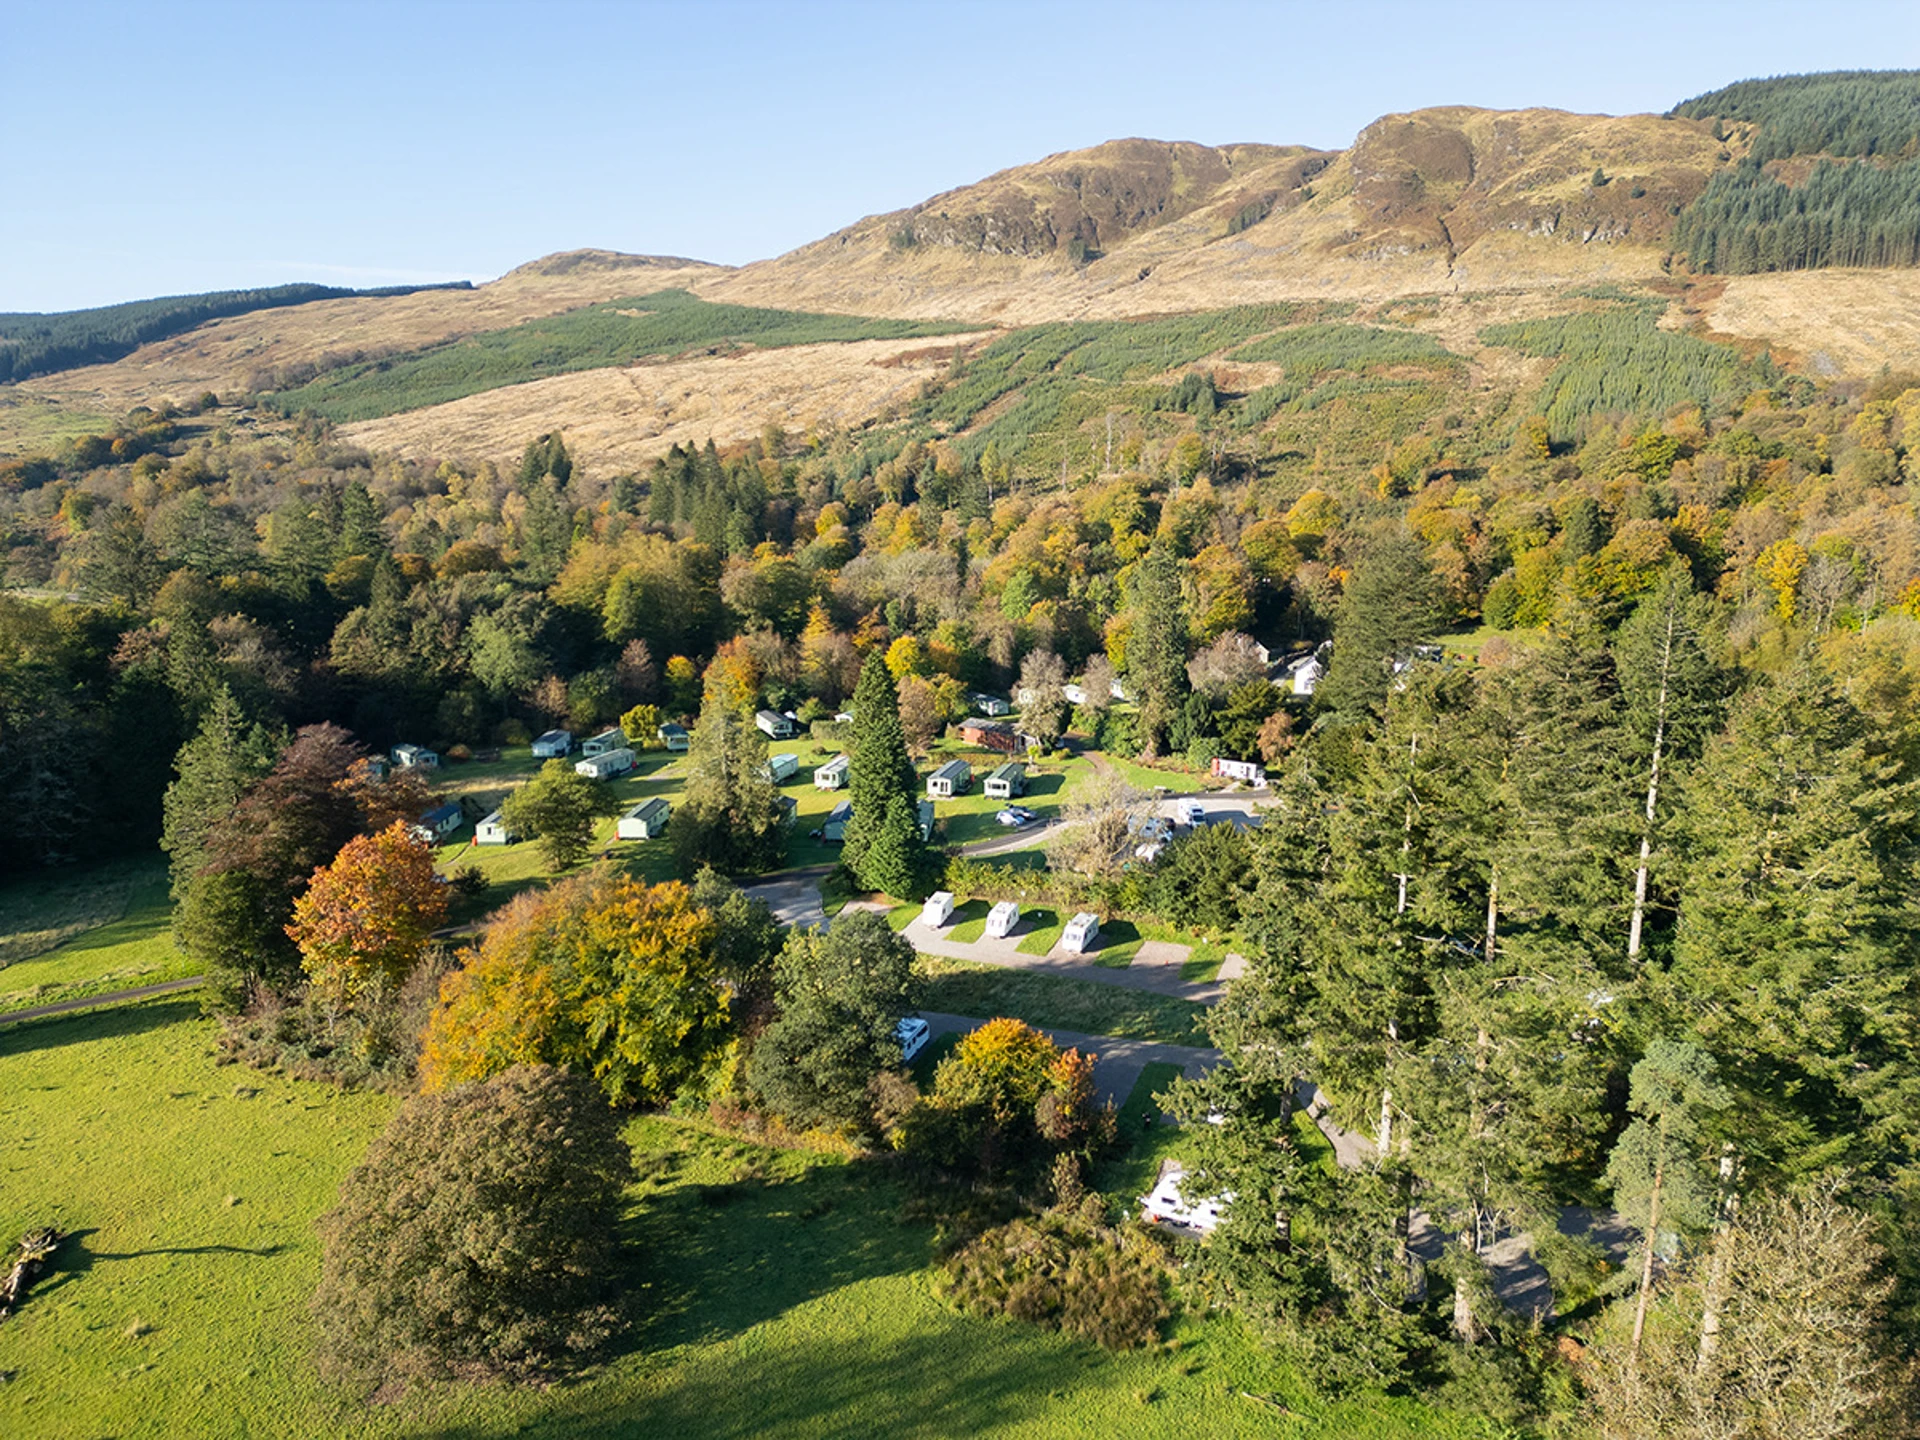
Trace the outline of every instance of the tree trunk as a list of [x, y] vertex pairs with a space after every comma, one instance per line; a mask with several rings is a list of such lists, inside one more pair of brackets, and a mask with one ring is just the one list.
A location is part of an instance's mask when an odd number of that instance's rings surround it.
[[1723, 1154], [1719, 1166], [1721, 1185], [1716, 1241], [1711, 1250], [1704, 1292], [1696, 1374], [1706, 1374], [1717, 1351], [1721, 1309], [1724, 1303], [1725, 1257], [1724, 1232], [1731, 1223], [1737, 1210], [1737, 1198], [1731, 1189], [1736, 1165], [1730, 1152]]
[[1487, 904], [1483, 961], [1490, 964], [1494, 959], [1497, 937], [1498, 897], [1499, 888], [1497, 871], [1490, 875]]
[[1641, 952], [1645, 906], [1649, 876], [1651, 844], [1656, 812], [1668, 706], [1668, 690], [1675, 639], [1676, 613], [1669, 608], [1660, 664], [1660, 685], [1656, 702], [1655, 725], [1645, 809], [1645, 820], [1635, 881], [1635, 890], [1628, 945], [1628, 960], [1637, 963]]
[[1409, 753], [1408, 792], [1405, 804], [1401, 856], [1401, 870], [1397, 877], [1398, 883], [1398, 897], [1396, 914], [1404, 914], [1408, 907], [1408, 893], [1409, 877], [1407, 870], [1410, 855], [1412, 822], [1414, 817], [1413, 778], [1417, 762], [1418, 736], [1417, 731], [1410, 739]]
[[1644, 1254], [1630, 1345], [1630, 1363], [1637, 1365], [1641, 1347], [1652, 1284], [1664, 1172], [1664, 1145], [1656, 1161], [1650, 1200], [1646, 1234], [1643, 1241]]

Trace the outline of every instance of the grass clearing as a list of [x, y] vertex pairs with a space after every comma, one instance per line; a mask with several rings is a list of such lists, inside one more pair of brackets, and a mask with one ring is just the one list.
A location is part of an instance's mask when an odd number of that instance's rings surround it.
[[137, 861], [123, 861], [79, 871], [55, 872], [15, 879], [0, 888], [0, 970], [60, 947], [78, 936], [123, 917], [137, 888], [145, 895], [156, 880], [164, 894], [168, 879], [165, 857], [154, 856]]
[[[168, 873], [163, 857], [120, 864], [74, 880], [75, 891], [41, 905], [10, 887], [6, 902], [11, 921], [29, 928], [9, 933], [6, 938], [44, 935], [48, 918], [61, 919], [55, 930], [67, 937], [64, 942], [0, 969], [0, 1014], [198, 975], [202, 969], [173, 945]], [[88, 883], [98, 883], [104, 897], [90, 902], [84, 894]]]
[[1198, 1003], [1104, 983], [922, 955], [915, 964], [925, 983], [922, 1002], [928, 1010], [984, 1018], [1010, 1015], [1033, 1024], [1076, 1032], [1202, 1047], [1208, 1043], [1203, 1027], [1206, 1007]]
[[1020, 953], [1040, 957], [1048, 955], [1060, 939], [1065, 929], [1066, 919], [1051, 907], [1036, 907], [1023, 910], [1020, 924], [1028, 930], [1015, 946]]
[[1114, 1437], [1272, 1436], [1273, 1412], [1240, 1396], [1271, 1396], [1301, 1415], [1285, 1433], [1317, 1440], [1491, 1440], [1495, 1429], [1404, 1398], [1372, 1396], [1330, 1406], [1230, 1318], [1183, 1316], [1169, 1328], [1170, 1346], [1119, 1356], [1021, 1325], [964, 1317], [932, 1294], [933, 1231], [901, 1218], [905, 1196], [882, 1171], [827, 1154], [753, 1146], [694, 1122], [643, 1115], [628, 1126], [637, 1164], [623, 1231], [639, 1323], [596, 1370], [553, 1388], [425, 1387], [369, 1408], [323, 1386], [311, 1368], [307, 1305], [320, 1261], [313, 1224], [395, 1102], [213, 1064], [212, 1028], [185, 999], [0, 1029], [0, 1133], [5, 1135], [0, 1235], [51, 1222], [75, 1232], [57, 1266], [0, 1332], [0, 1433], [77, 1440], [111, 1434], [273, 1437], [613, 1437], [647, 1433], [716, 1440], [887, 1434], [923, 1440], [962, 1434], [1030, 1440], [1080, 1440], [1092, 1429]]

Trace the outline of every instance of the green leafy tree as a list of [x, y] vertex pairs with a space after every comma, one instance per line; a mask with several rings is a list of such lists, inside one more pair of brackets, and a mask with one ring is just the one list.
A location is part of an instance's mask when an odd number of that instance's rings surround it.
[[590, 1358], [621, 1325], [610, 1278], [617, 1272], [616, 1241], [631, 1161], [619, 1118], [589, 1080], [543, 1066], [522, 1066], [482, 1082], [409, 1098], [341, 1187], [339, 1204], [320, 1221], [322, 1276], [311, 1306], [320, 1328], [322, 1372], [369, 1393], [385, 1383], [497, 1375], [529, 1379], [573, 1368]]
[[852, 706], [856, 719], [848, 786], [853, 813], [846, 828], [843, 861], [862, 888], [902, 897], [912, 896], [920, 885], [926, 861], [926, 846], [920, 839], [917, 814], [917, 777], [910, 759], [901, 722], [897, 687], [882, 655], [874, 653], [865, 661]]
[[785, 851], [785, 828], [777, 787], [767, 778], [767, 741], [751, 720], [727, 702], [723, 687], [711, 687], [690, 741], [685, 795], [674, 816], [671, 834], [682, 874], [694, 874], [704, 865], [726, 874], [757, 874], [778, 865]]
[[537, 838], [550, 868], [558, 872], [579, 863], [591, 849], [596, 821], [613, 812], [616, 803], [605, 786], [578, 773], [567, 760], [549, 760], [535, 776], [509, 796], [502, 806], [502, 819], [511, 829]]
[[800, 1125], [863, 1126], [871, 1121], [870, 1085], [880, 1073], [902, 1064], [895, 1026], [913, 1005], [917, 988], [913, 949], [875, 913], [857, 912], [841, 916], [827, 932], [797, 931], [791, 934], [773, 969], [780, 1016], [756, 1041], [749, 1070], [750, 1082], [775, 1112]]

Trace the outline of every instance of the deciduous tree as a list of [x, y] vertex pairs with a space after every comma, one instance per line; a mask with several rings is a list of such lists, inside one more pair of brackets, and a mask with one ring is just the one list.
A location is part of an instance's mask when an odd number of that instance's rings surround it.
[[377, 834], [352, 837], [328, 865], [316, 871], [305, 893], [296, 899], [287, 932], [299, 948], [306, 973], [318, 989], [333, 998], [349, 1002], [365, 992], [398, 988], [416, 963], [447, 908], [447, 891], [435, 872], [430, 848], [405, 822], [397, 821]]

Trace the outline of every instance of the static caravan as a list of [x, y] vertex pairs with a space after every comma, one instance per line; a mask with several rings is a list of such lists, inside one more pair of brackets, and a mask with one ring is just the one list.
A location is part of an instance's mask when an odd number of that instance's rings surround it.
[[950, 892], [940, 891], [932, 893], [924, 903], [920, 918], [921, 923], [928, 928], [937, 929], [947, 924], [954, 913], [954, 897]]
[[764, 709], [757, 712], [755, 719], [756, 726], [771, 739], [782, 740], [793, 738], [798, 732], [797, 722], [790, 716], [768, 709]]
[[412, 828], [414, 834], [429, 843], [435, 843], [457, 830], [464, 822], [464, 812], [459, 804], [450, 802], [425, 812]]
[[1069, 703], [1076, 706], [1084, 705], [1087, 701], [1087, 692], [1082, 685], [1070, 682], [1062, 686], [1062, 693]]
[[418, 768], [438, 768], [440, 764], [440, 757], [437, 753], [423, 747], [407, 744], [400, 744], [392, 748], [391, 759], [394, 766], [401, 769]]
[[826, 843], [843, 843], [845, 829], [853, 814], [852, 801], [842, 801], [833, 807], [823, 824], [820, 838]]
[[848, 785], [850, 766], [850, 757], [843, 754], [815, 769], [813, 773], [813, 783], [818, 790], [837, 790]]
[[689, 749], [690, 733], [687, 728], [671, 721], [659, 726], [656, 733], [666, 750], [670, 752], [685, 752]]
[[517, 834], [511, 831], [502, 818], [502, 812], [497, 809], [478, 821], [475, 830], [475, 840], [477, 844], [488, 845], [502, 845], [512, 843], [519, 838]]
[[1240, 780], [1255, 786], [1263, 786], [1266, 782], [1266, 774], [1263, 766], [1257, 762], [1232, 760], [1216, 757], [1211, 762], [1211, 772], [1214, 777]]
[[985, 932], [989, 938], [1008, 938], [1019, 924], [1020, 912], [1018, 903], [1008, 899], [994, 905], [988, 915]]
[[553, 729], [543, 733], [532, 742], [532, 754], [535, 759], [563, 758], [571, 753], [573, 742], [572, 732], [559, 729]]
[[1184, 1167], [1175, 1162], [1169, 1162], [1163, 1167], [1154, 1189], [1141, 1199], [1145, 1219], [1150, 1223], [1163, 1224], [1204, 1234], [1214, 1231], [1221, 1218], [1221, 1206], [1235, 1198], [1231, 1191], [1190, 1202], [1183, 1193], [1181, 1183], [1185, 1177]]
[[670, 816], [670, 804], [662, 797], [653, 797], [635, 805], [621, 815], [616, 824], [616, 837], [622, 840], [647, 840], [659, 837], [663, 832]]
[[971, 783], [971, 768], [966, 761], [957, 759], [944, 763], [928, 777], [926, 792], [929, 798], [951, 798], [966, 791]]
[[773, 784], [780, 784], [793, 777], [799, 770], [799, 756], [789, 753], [770, 755], [764, 773]]
[[1006, 699], [983, 692], [977, 692], [969, 697], [972, 707], [983, 715], [990, 717], [1004, 716], [1010, 713], [1011, 707]]
[[1072, 917], [1065, 928], [1061, 941], [1063, 948], [1070, 953], [1085, 953], [1095, 948], [1099, 930], [1099, 918], [1090, 912], [1079, 912]]
[[984, 792], [989, 798], [1006, 799], [1024, 796], [1027, 782], [1025, 767], [1019, 762], [1006, 762], [991, 772], [984, 782]]
[[579, 761], [574, 766], [577, 773], [597, 781], [603, 781], [627, 774], [635, 768], [637, 757], [633, 751], [624, 747], [605, 751]]
[[918, 1017], [906, 1017], [899, 1021], [894, 1032], [894, 1037], [901, 1047], [903, 1062], [911, 1062], [926, 1045], [930, 1037], [930, 1025], [925, 1019]]
[[601, 733], [583, 742], [581, 749], [583, 757], [590, 758], [609, 753], [615, 750], [628, 748], [628, 743], [622, 730], [615, 728]]

